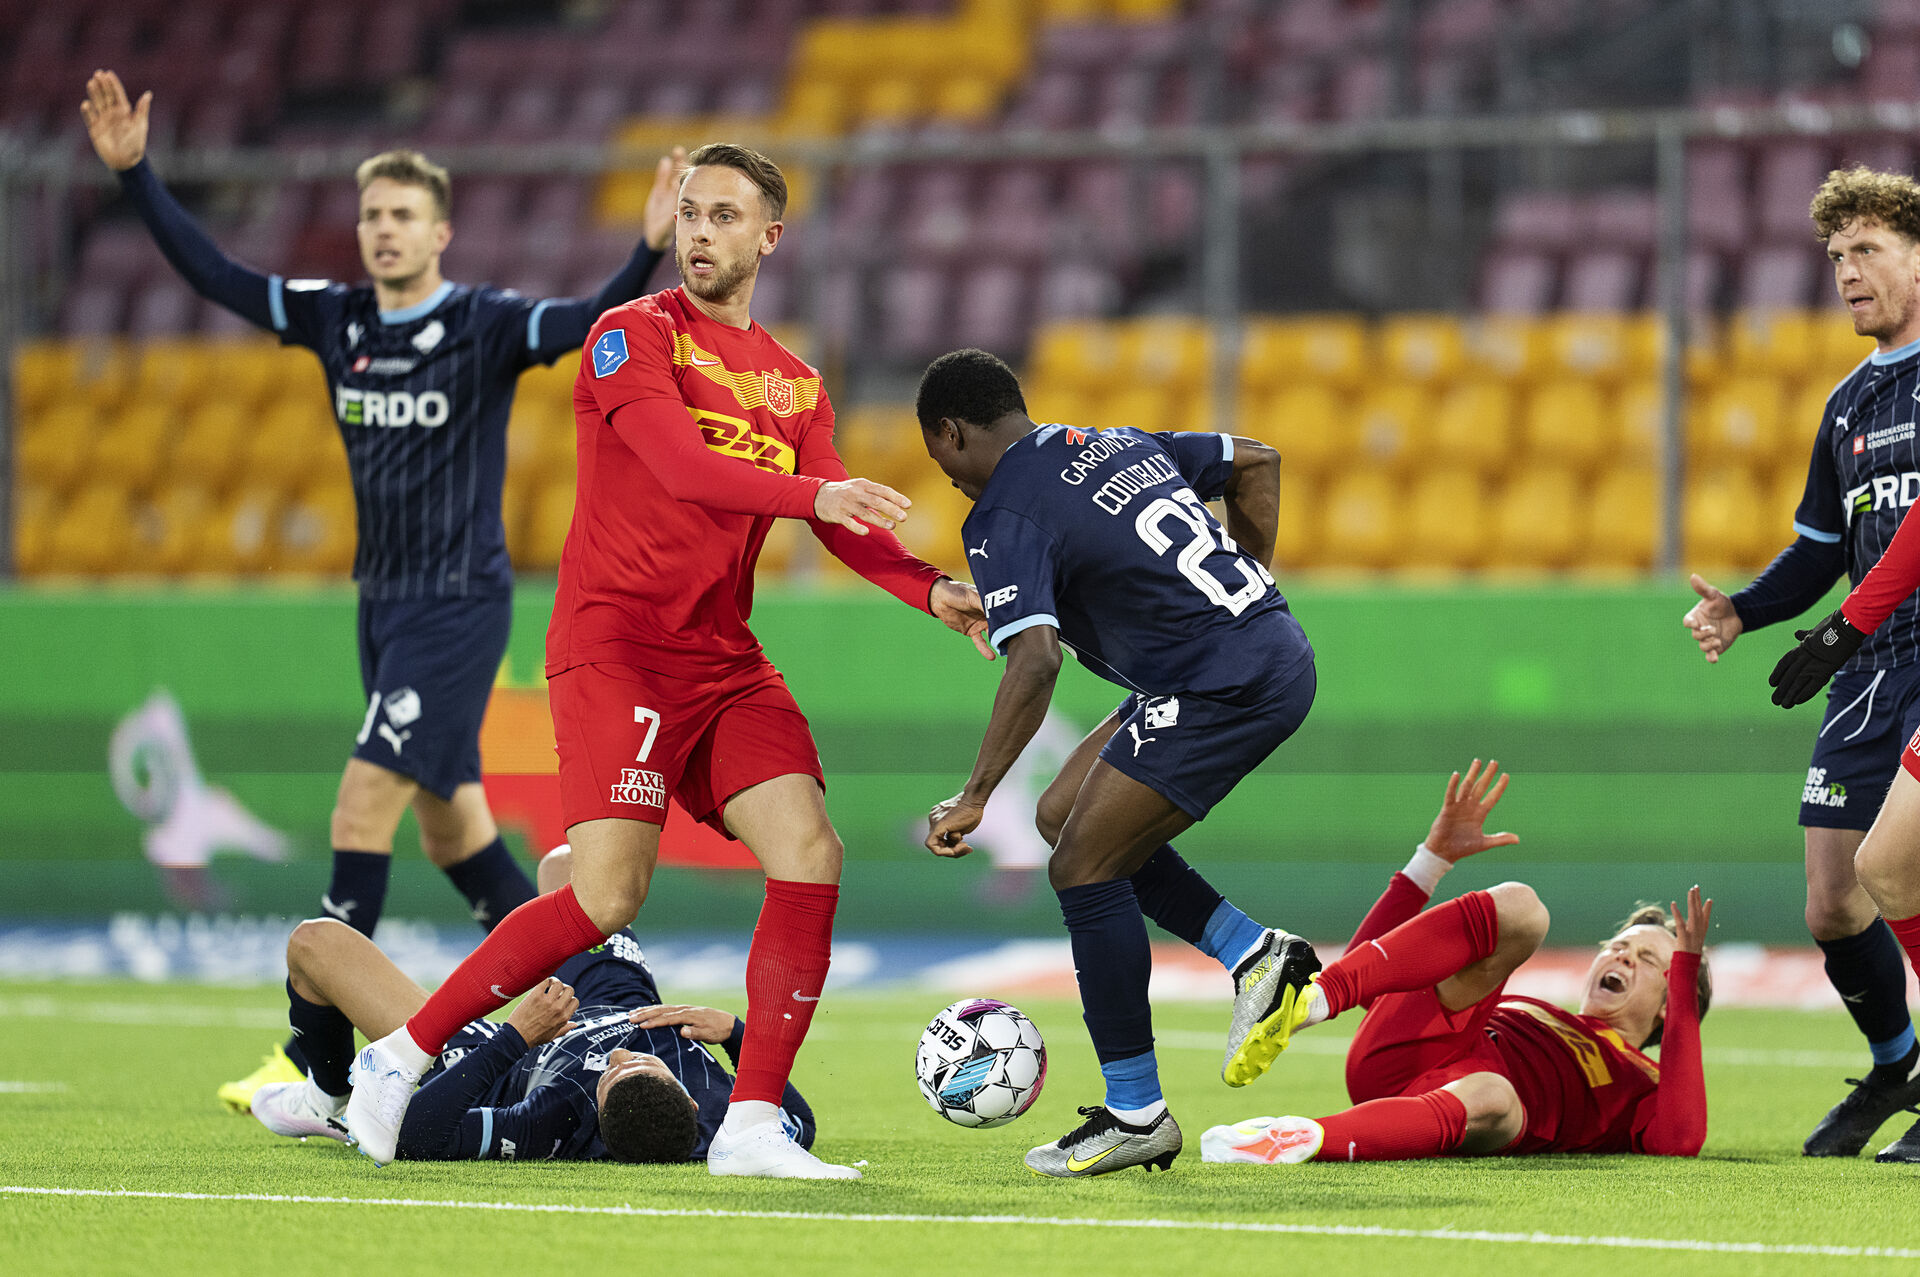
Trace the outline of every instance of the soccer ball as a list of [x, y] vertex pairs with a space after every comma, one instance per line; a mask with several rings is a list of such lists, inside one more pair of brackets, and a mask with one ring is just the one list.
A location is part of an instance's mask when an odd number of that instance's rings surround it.
[[1003, 1125], [1024, 1113], [1039, 1096], [1046, 1076], [1046, 1052], [1040, 1032], [1030, 1019], [1013, 1007], [997, 1000], [978, 998], [959, 1001], [941, 1011], [922, 1033], [916, 1055], [916, 1075], [921, 1093], [937, 1114], [961, 1126], [981, 1128]]

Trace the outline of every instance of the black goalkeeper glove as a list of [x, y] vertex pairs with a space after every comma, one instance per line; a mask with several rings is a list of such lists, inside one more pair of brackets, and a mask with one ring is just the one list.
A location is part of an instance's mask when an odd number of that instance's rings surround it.
[[1771, 699], [1776, 706], [1791, 708], [1811, 699], [1855, 654], [1868, 636], [1850, 624], [1839, 609], [1812, 629], [1795, 632], [1800, 644], [1782, 656], [1768, 678], [1774, 690]]

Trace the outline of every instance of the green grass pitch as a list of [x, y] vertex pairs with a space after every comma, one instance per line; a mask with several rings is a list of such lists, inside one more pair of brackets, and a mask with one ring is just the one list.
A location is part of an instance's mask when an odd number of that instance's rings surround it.
[[[1700, 1160], [1559, 1157], [1271, 1168], [1202, 1166], [1197, 1147], [1204, 1126], [1260, 1113], [1328, 1111], [1343, 1104], [1338, 1024], [1302, 1038], [1265, 1079], [1238, 1093], [1217, 1080], [1223, 1006], [1169, 1006], [1157, 1013], [1163, 1076], [1189, 1144], [1171, 1174], [1129, 1172], [1073, 1184], [1036, 1179], [1019, 1162], [1024, 1150], [1073, 1126], [1073, 1106], [1098, 1100], [1097, 1072], [1074, 1006], [1050, 1001], [1025, 1005], [1050, 1040], [1050, 1075], [1036, 1110], [1007, 1128], [973, 1133], [938, 1121], [914, 1090], [910, 1060], [919, 1029], [944, 1000], [936, 995], [829, 996], [795, 1077], [820, 1114], [824, 1156], [868, 1162], [863, 1182], [825, 1185], [709, 1179], [703, 1167], [647, 1168], [540, 1163], [398, 1164], [380, 1171], [339, 1145], [281, 1140], [213, 1103], [213, 1086], [249, 1067], [285, 1022], [272, 990], [118, 984], [0, 985], [0, 1273], [248, 1275], [667, 1271], [740, 1274], [1041, 1273], [1419, 1272], [1422, 1277], [1468, 1272], [1855, 1273], [1911, 1271], [1920, 1251], [1920, 1172], [1870, 1162], [1806, 1162], [1797, 1146], [1864, 1052], [1842, 1015], [1719, 1009], [1705, 1023], [1711, 1108], [1710, 1142]], [[89, 1190], [90, 1196], [25, 1193], [17, 1189]]]

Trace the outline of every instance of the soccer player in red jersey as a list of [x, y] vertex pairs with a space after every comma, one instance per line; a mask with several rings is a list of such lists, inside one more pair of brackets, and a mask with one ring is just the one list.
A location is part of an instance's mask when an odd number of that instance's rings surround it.
[[[1578, 1014], [1536, 999], [1503, 993], [1506, 980], [1538, 949], [1548, 930], [1548, 912], [1527, 885], [1510, 881], [1421, 912], [1441, 876], [1466, 855], [1519, 841], [1513, 833], [1483, 834], [1484, 822], [1508, 783], [1493, 761], [1481, 773], [1477, 759], [1463, 778], [1455, 772], [1427, 838], [1369, 912], [1341, 958], [1328, 965], [1299, 1003], [1293, 1024], [1302, 1029], [1359, 1006], [1365, 1013], [1347, 1057], [1348, 1089], [1357, 1106], [1321, 1119], [1261, 1117], [1208, 1130], [1202, 1137], [1203, 1161], [1225, 1162], [1381, 1161], [1463, 1154], [1568, 1152], [1697, 1155], [1705, 1138], [1706, 1108], [1698, 1030], [1711, 990], [1701, 953], [1712, 907], [1693, 887], [1684, 914], [1643, 905], [1600, 950], [1589, 969]], [[1659, 1045], [1658, 1062], [1644, 1052]]]
[[750, 849], [767, 872], [766, 896], [745, 972], [749, 1006], [732, 1103], [707, 1155], [712, 1173], [792, 1178], [858, 1178], [857, 1169], [820, 1162], [786, 1133], [777, 1107], [825, 980], [843, 850], [824, 810], [822, 769], [804, 717], [748, 627], [755, 561], [774, 517], [804, 518], [828, 549], [873, 583], [971, 637], [987, 656], [979, 594], [909, 554], [890, 533], [911, 503], [889, 487], [848, 476], [831, 444], [833, 415], [818, 374], [750, 320], [749, 305], [759, 261], [779, 245], [787, 185], [774, 163], [747, 148], [715, 143], [693, 152], [680, 186], [675, 256], [685, 284], [607, 311], [589, 334], [575, 393], [579, 460], [578, 493], [549, 634], [547, 669], [573, 869], [571, 884], [510, 914], [407, 1023], [357, 1056], [345, 1123], [363, 1151], [380, 1164], [392, 1160], [397, 1129], [418, 1076], [449, 1036], [633, 920], [646, 896], [669, 798]]

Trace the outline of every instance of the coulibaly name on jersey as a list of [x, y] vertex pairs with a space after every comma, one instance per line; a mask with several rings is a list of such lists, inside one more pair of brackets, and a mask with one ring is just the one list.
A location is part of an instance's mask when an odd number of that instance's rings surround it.
[[341, 425], [398, 428], [417, 425], [428, 429], [444, 425], [450, 414], [450, 402], [446, 392], [435, 390], [418, 392], [402, 391], [381, 392], [356, 390], [342, 386], [336, 389], [336, 415]]

